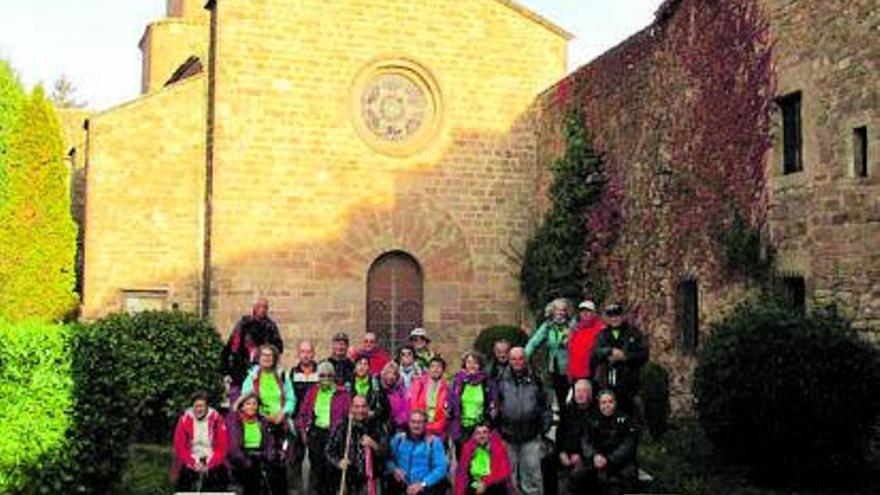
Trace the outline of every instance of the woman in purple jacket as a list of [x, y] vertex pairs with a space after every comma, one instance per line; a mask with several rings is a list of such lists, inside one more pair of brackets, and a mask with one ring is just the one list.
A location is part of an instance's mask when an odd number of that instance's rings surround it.
[[380, 393], [384, 398], [390, 409], [389, 420], [389, 431], [391, 435], [407, 430], [410, 411], [410, 399], [407, 391], [400, 376], [398, 364], [390, 362], [383, 368], [380, 378]]
[[227, 417], [227, 423], [229, 446], [227, 457], [227, 461], [231, 467], [233, 475], [244, 490], [244, 495], [259, 495], [263, 492], [261, 487], [269, 487], [266, 467], [278, 462], [273, 435], [270, 434], [267, 420], [259, 412], [259, 399], [254, 393], [241, 396], [236, 403], [233, 410]]
[[448, 417], [450, 437], [454, 442], [459, 453], [463, 443], [469, 439], [477, 426], [494, 420], [496, 413], [497, 390], [494, 383], [483, 370], [484, 361], [481, 355], [474, 351], [467, 351], [462, 358], [462, 369], [454, 376], [452, 386], [448, 398]]
[[319, 380], [318, 385], [311, 388], [307, 393], [296, 419], [297, 430], [307, 445], [310, 464], [310, 474], [309, 485], [317, 495], [331, 495], [335, 490], [332, 481], [336, 472], [335, 467], [330, 465], [325, 455], [325, 448], [332, 432], [347, 418], [350, 404], [350, 397], [344, 384], [336, 383], [334, 366], [328, 360], [319, 364], [317, 369]]

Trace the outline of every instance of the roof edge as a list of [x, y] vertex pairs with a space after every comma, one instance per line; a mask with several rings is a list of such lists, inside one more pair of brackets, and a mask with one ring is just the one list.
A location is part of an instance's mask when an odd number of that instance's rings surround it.
[[117, 103], [109, 107], [99, 110], [93, 111], [90, 120], [98, 119], [116, 111], [133, 107], [142, 103], [159, 95], [165, 95], [181, 91], [187, 88], [193, 83], [201, 81], [207, 78], [205, 73], [203, 72], [182, 80], [168, 86], [164, 86], [151, 92], [138, 95], [129, 100]]
[[573, 40], [576, 36], [545, 17], [541, 15], [513, 0], [495, 0], [496, 2], [505, 6], [517, 12], [526, 18], [540, 25], [568, 41]]

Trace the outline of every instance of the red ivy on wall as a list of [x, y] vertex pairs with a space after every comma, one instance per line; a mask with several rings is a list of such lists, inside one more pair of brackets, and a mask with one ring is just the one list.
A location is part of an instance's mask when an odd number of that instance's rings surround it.
[[769, 25], [758, 0], [667, 0], [658, 11], [655, 23], [588, 65], [557, 86], [555, 101], [560, 106], [576, 105], [595, 134], [593, 147], [604, 152], [609, 184], [601, 205], [585, 213], [589, 232], [584, 264], [598, 264], [609, 276], [616, 295], [632, 304], [641, 323], [669, 322], [671, 294], [678, 279], [694, 277], [717, 288], [729, 276], [722, 268], [724, 251], [711, 232], [728, 227], [740, 215], [751, 229], [762, 230], [766, 205], [766, 156], [770, 147], [775, 85]]

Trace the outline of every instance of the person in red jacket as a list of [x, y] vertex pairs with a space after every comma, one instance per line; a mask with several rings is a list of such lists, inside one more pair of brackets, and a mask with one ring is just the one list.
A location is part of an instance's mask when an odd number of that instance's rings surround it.
[[352, 361], [356, 361], [360, 356], [365, 356], [369, 359], [370, 371], [371, 376], [379, 375], [384, 367], [391, 359], [387, 351], [380, 346], [375, 332], [366, 332], [363, 336], [362, 345], [359, 347], [350, 347], [348, 353], [349, 357]]
[[586, 300], [579, 304], [579, 317], [578, 322], [569, 339], [568, 348], [569, 359], [567, 372], [571, 384], [581, 379], [591, 379], [591, 359], [597, 336], [607, 325], [597, 313], [594, 301]]
[[441, 356], [433, 356], [429, 363], [428, 373], [424, 374], [414, 382], [410, 391], [411, 403], [411, 410], [424, 410], [427, 414], [429, 420], [425, 430], [430, 434], [436, 436], [445, 442], [447, 437], [446, 409], [447, 405], [448, 385], [443, 376], [446, 368], [446, 361]]
[[198, 392], [192, 396], [192, 407], [188, 409], [179, 417], [174, 435], [174, 446], [175, 456], [172, 468], [172, 478], [176, 480], [176, 492], [205, 491], [225, 491], [228, 484], [228, 477], [223, 462], [226, 455], [228, 438], [226, 425], [223, 417], [214, 409], [208, 406], [208, 393]]
[[490, 429], [487, 424], [481, 424], [475, 429], [471, 438], [464, 444], [459, 464], [457, 468], [455, 478], [454, 495], [515, 495], [516, 492], [511, 481], [511, 468], [506, 449], [499, 435]]

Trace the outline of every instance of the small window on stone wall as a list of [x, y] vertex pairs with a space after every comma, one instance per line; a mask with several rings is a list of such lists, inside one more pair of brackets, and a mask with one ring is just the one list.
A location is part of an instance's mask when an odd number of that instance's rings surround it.
[[782, 295], [788, 304], [799, 311], [804, 312], [806, 308], [806, 286], [804, 276], [784, 276], [781, 280]]
[[783, 133], [782, 137], [783, 145], [783, 174], [789, 174], [803, 171], [802, 146], [801, 94], [802, 93], [796, 92], [779, 98], [778, 102], [782, 115]]
[[868, 135], [866, 126], [862, 126], [854, 129], [853, 136], [853, 147], [854, 169], [855, 176], [860, 177], [868, 177]]
[[128, 314], [133, 314], [145, 311], [157, 311], [166, 309], [166, 305], [168, 297], [168, 290], [122, 290], [123, 308]]
[[676, 325], [679, 334], [678, 339], [680, 348], [684, 353], [691, 354], [695, 353], [699, 345], [699, 292], [698, 285], [696, 280], [687, 280], [679, 283], [676, 292]]

